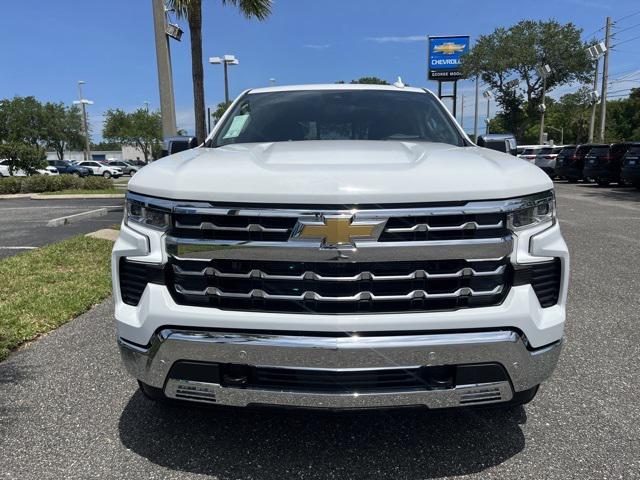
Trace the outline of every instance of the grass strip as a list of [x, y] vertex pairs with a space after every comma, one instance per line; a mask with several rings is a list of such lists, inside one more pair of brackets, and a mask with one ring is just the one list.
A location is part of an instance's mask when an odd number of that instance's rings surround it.
[[7, 357], [10, 351], [22, 344], [56, 328], [78, 316], [109, 296], [111, 292], [110, 267], [110, 255], [113, 243], [109, 241], [80, 236], [25, 253], [0, 260], [0, 361]]

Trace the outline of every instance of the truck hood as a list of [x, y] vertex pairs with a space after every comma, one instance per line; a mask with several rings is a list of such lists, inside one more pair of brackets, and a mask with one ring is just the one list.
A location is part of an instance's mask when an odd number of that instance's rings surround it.
[[553, 185], [548, 176], [533, 164], [510, 155], [478, 147], [457, 147], [440, 143], [385, 141], [298, 141], [231, 145], [218, 148], [197, 148], [166, 157], [140, 170], [128, 184], [132, 192], [166, 198], [215, 202], [334, 205], [413, 203], [510, 198], [551, 189]]

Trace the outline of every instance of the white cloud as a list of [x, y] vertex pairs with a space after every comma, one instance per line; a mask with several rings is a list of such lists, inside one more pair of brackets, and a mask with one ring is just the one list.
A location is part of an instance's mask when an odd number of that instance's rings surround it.
[[305, 48], [317, 50], [323, 50], [331, 47], [331, 45], [329, 44], [305, 44], [304, 43], [303, 48]]
[[412, 35], [410, 36], [393, 36], [371, 37], [367, 37], [366, 40], [371, 41], [377, 43], [403, 43], [420, 42], [428, 40], [426, 35]]

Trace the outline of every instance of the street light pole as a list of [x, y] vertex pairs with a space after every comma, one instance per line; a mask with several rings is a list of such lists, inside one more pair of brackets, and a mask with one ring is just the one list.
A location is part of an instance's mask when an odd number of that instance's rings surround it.
[[77, 102], [74, 102], [74, 104], [80, 104], [81, 106], [83, 118], [83, 126], [85, 139], [85, 143], [84, 160], [87, 161], [91, 160], [90, 145], [90, 138], [89, 134], [87, 116], [86, 105], [93, 103], [84, 99], [82, 93], [82, 85], [87, 82], [81, 80], [77, 82], [78, 86], [78, 92], [79, 98]]
[[[167, 13], [165, 7], [164, 0], [152, 0], [156, 54], [158, 77], [160, 101], [160, 107], [162, 124], [163, 136], [168, 137], [175, 136], [177, 131], [174, 94], [171, 60], [170, 53], [169, 36], [167, 33]], [[179, 39], [175, 33], [173, 38]]]
[[545, 103], [546, 93], [546, 81], [547, 77], [551, 72], [551, 68], [546, 64], [536, 68], [538, 75], [542, 78], [543, 82], [542, 96], [541, 100], [540, 109], [541, 115], [540, 124], [539, 143], [540, 145], [544, 144], [544, 124], [546, 107]]
[[474, 142], [477, 142], [478, 134], [479, 107], [479, 76], [476, 76], [475, 81], [475, 96], [474, 119], [474, 130], [473, 128], [474, 136]]
[[594, 94], [592, 100], [591, 116], [590, 121], [588, 142], [593, 143], [594, 136], [595, 122], [597, 107], [598, 102], [596, 98], [598, 85], [599, 63], [599, 57], [595, 61], [595, 69], [593, 91]]
[[564, 127], [557, 128], [549, 125], [548, 128], [559, 132], [561, 133], [561, 136], [560, 145], [564, 145]]
[[[483, 96], [487, 99], [487, 110], [485, 122], [486, 124], [486, 134], [489, 134], [490, 126], [489, 127], [490, 119], [490, 101], [493, 96], [490, 90], [486, 90], [483, 92]], [[477, 142], [477, 137], [476, 140]]]
[[229, 104], [229, 94], [228, 71], [228, 65], [239, 65], [239, 60], [233, 55], [225, 55], [222, 57], [210, 57], [209, 62], [211, 64], [223, 64], [224, 72], [224, 84], [225, 100], [225, 104]]

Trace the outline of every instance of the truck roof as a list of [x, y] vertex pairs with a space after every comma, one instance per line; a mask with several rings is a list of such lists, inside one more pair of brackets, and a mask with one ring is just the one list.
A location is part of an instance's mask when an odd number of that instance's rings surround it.
[[425, 93], [425, 89], [416, 87], [397, 87], [393, 85], [359, 84], [307, 84], [305, 85], [292, 85], [274, 86], [251, 89], [247, 92], [250, 94], [257, 93], [296, 91], [327, 90], [383, 90], [400, 92], [404, 91], [408, 92]]

